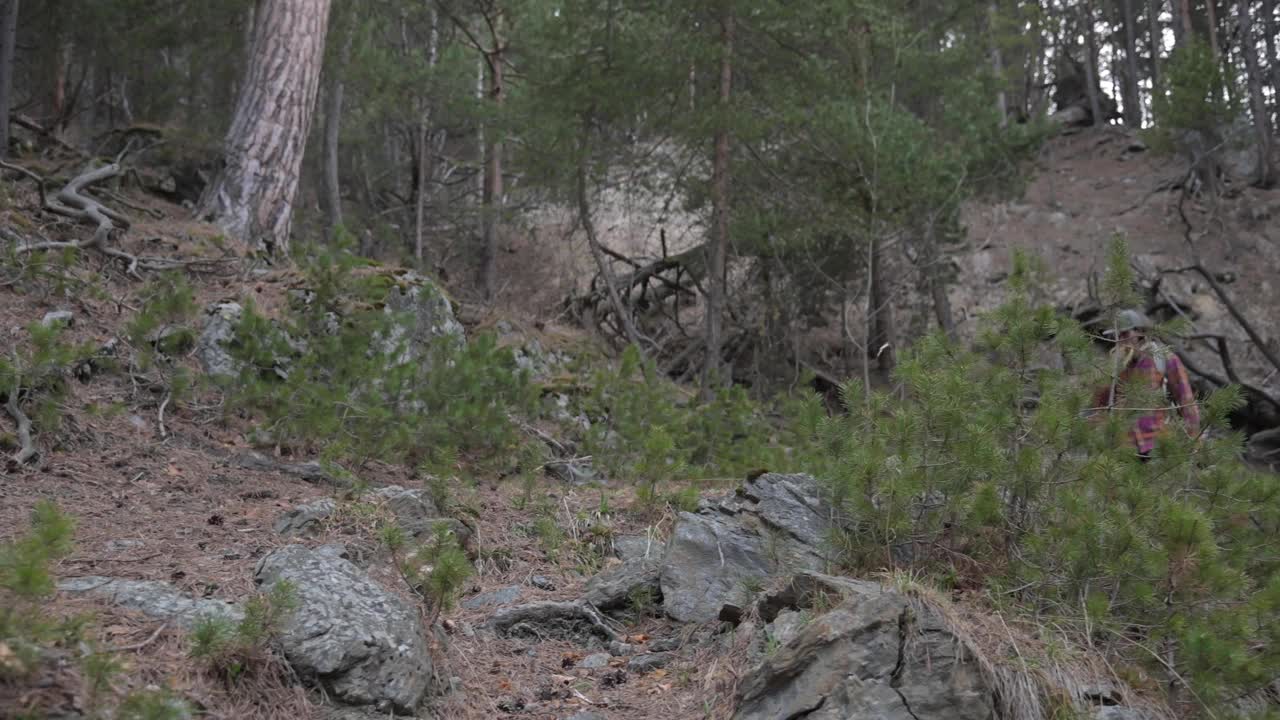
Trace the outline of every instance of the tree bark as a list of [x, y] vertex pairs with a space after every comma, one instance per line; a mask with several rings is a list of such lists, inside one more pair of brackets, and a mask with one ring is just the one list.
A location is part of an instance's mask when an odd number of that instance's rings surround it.
[[1261, 9], [1262, 13], [1267, 65], [1270, 69], [1271, 76], [1272, 96], [1278, 117], [1280, 115], [1280, 57], [1277, 53], [1276, 41], [1280, 30], [1275, 18], [1275, 0], [1263, 0]]
[[352, 41], [352, 31], [348, 28], [340, 57], [340, 68], [334, 68], [326, 102], [323, 155], [323, 191], [328, 231], [331, 238], [335, 235], [339, 227], [343, 225], [343, 214], [339, 168], [340, 132], [345, 85], [342, 75], [342, 68], [346, 66], [349, 60]]
[[1268, 113], [1262, 89], [1262, 72], [1259, 65], [1257, 51], [1249, 9], [1249, 0], [1238, 0], [1238, 15], [1241, 40], [1241, 52], [1244, 57], [1247, 73], [1247, 80], [1258, 145], [1258, 163], [1256, 172], [1255, 183], [1258, 187], [1268, 188], [1272, 186], [1274, 179], [1272, 175], [1271, 161], [1272, 135]]
[[[432, 136], [432, 114], [431, 100], [428, 99], [419, 124], [418, 133], [418, 154], [417, 161], [415, 229], [414, 257], [420, 269], [426, 267], [425, 236], [426, 207], [429, 194], [429, 187], [433, 177], [431, 140]], [[427, 51], [429, 68], [434, 69], [438, 60], [438, 43], [439, 33], [437, 13], [433, 6], [431, 13], [431, 24]]]
[[217, 223], [230, 235], [269, 255], [284, 256], [288, 253], [292, 214], [306, 142], [317, 98], [330, 0], [258, 0], [246, 74], [238, 93], [237, 104], [225, 142], [223, 167], [205, 191], [198, 208], [199, 216]]
[[715, 138], [711, 188], [713, 208], [713, 240], [708, 245], [708, 288], [706, 322], [706, 358], [702, 380], [703, 398], [711, 398], [717, 384], [723, 384], [729, 379], [722, 375], [722, 326], [727, 287], [726, 262], [729, 240], [730, 135], [728, 111], [732, 96], [733, 58], [735, 35], [735, 18], [731, 9], [726, 9], [721, 19], [721, 57], [718, 95], [720, 116]]
[[0, 0], [0, 160], [8, 156], [10, 111], [12, 102], [12, 77], [16, 43], [19, 0]]
[[895, 363], [895, 326], [889, 289], [891, 284], [887, 282], [883, 244], [878, 236], [873, 236], [869, 253], [869, 265], [870, 283], [868, 305], [870, 332], [867, 353], [876, 359], [880, 370], [887, 373], [893, 370]]
[[1100, 100], [1100, 90], [1096, 65], [1097, 52], [1093, 26], [1094, 19], [1091, 1], [1080, 4], [1080, 15], [1086, 42], [1086, 52], [1087, 56], [1083, 64], [1086, 73], [1087, 91], [1092, 118], [1091, 125], [1098, 125], [1104, 122], [1102, 115]]
[[1125, 30], [1126, 74], [1124, 85], [1124, 112], [1126, 125], [1136, 128], [1141, 127], [1143, 116], [1138, 83], [1139, 79], [1136, 36], [1136, 20], [1133, 4], [1135, 0], [1121, 0]]
[[[482, 201], [482, 213], [483, 247], [481, 269], [481, 283], [486, 301], [493, 301], [497, 294], [497, 260], [499, 240], [500, 216], [503, 199], [502, 157], [503, 145], [500, 133], [491, 127], [484, 145], [486, 157]], [[485, 53], [489, 81], [488, 95], [496, 110], [500, 111], [505, 97], [504, 74], [504, 41], [502, 37], [502, 13], [497, 11], [491, 21], [493, 49]]]
[[997, 91], [996, 104], [999, 120], [999, 127], [1004, 128], [1008, 125], [1008, 102], [1004, 79], [1004, 63], [996, 31], [999, 10], [996, 2], [992, 2], [989, 6], [989, 31], [991, 42], [992, 65], [997, 84]]
[[1181, 21], [1180, 23], [1181, 33], [1177, 41], [1181, 42], [1185, 39], [1189, 39], [1194, 36], [1194, 28], [1192, 18], [1191, 4], [1192, 0], [1176, 0], [1180, 2], [1180, 15]]
[[1163, 0], [1148, 0], [1148, 23], [1149, 27], [1148, 44], [1150, 59], [1150, 75], [1152, 86], [1152, 94], [1159, 92], [1160, 78], [1159, 67], [1161, 50], [1164, 44], [1159, 19], [1159, 14], [1164, 4]]
[[[1219, 33], [1216, 12], [1216, 0], [1206, 0], [1205, 4], [1207, 17], [1208, 31], [1208, 37], [1212, 55], [1215, 62], [1220, 64], [1222, 58], [1222, 54], [1218, 38]], [[1230, 77], [1231, 73], [1227, 72], [1223, 77]], [[1230, 82], [1225, 84], [1230, 87]]]

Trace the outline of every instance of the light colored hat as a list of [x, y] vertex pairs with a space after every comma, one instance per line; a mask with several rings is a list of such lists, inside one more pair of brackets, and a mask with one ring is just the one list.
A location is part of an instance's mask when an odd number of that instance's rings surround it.
[[1109, 328], [1104, 331], [1104, 335], [1108, 336], [1112, 336], [1119, 332], [1123, 332], [1138, 329], [1147, 329], [1151, 327], [1151, 322], [1147, 316], [1139, 310], [1133, 309], [1123, 309], [1116, 314], [1115, 323], [1113, 328]]

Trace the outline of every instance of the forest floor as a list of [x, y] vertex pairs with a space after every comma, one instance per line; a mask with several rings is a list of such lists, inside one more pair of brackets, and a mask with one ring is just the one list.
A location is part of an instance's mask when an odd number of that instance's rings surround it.
[[[20, 536], [37, 501], [52, 500], [77, 518], [74, 552], [54, 569], [57, 576], [100, 575], [167, 582], [197, 597], [241, 600], [253, 592], [253, 567], [269, 550], [299, 539], [279, 537], [271, 526], [280, 513], [336, 491], [281, 473], [242, 468], [233, 458], [249, 450], [250, 421], [224, 411], [213, 396], [167, 407], [161, 429], [161, 394], [131, 381], [129, 373], [111, 373], [72, 383], [59, 432], [39, 439], [45, 452], [35, 464], [0, 475], [0, 543]], [[590, 709], [600, 717], [625, 719], [705, 717], [735, 680], [734, 658], [683, 640], [700, 630], [641, 613], [619, 618], [629, 639], [638, 645], [674, 638], [679, 649], [668, 666], [641, 673], [627, 672], [624, 656], [592, 669], [580, 664], [599, 649], [565, 641], [488, 640], [473, 631], [495, 608], [467, 606], [468, 598], [515, 587], [521, 601], [577, 598], [587, 577], [615, 560], [606, 542], [586, 535], [587, 523], [608, 525], [613, 536], [652, 534], [660, 543], [672, 517], [647, 510], [620, 481], [601, 490], [573, 487], [546, 478], [527, 488], [515, 480], [484, 476], [456, 489], [456, 502], [472, 510], [478, 538], [477, 567], [435, 648], [440, 675], [456, 689], [432, 702], [439, 718], [490, 718], [506, 714], [559, 720]], [[956, 310], [970, 318], [999, 301], [998, 283], [1013, 246], [1028, 246], [1043, 255], [1052, 271], [1054, 292], [1066, 299], [1080, 293], [1089, 274], [1100, 273], [1106, 240], [1118, 230], [1126, 234], [1139, 261], [1157, 269], [1181, 266], [1190, 252], [1176, 206], [1178, 194], [1156, 189], [1173, 175], [1176, 163], [1136, 149], [1133, 136], [1101, 130], [1048, 142], [1022, 201], [974, 206], [968, 216], [972, 249], [959, 258], [964, 281], [952, 291]], [[234, 691], [189, 660], [185, 633], [125, 611], [60, 595], [45, 608], [51, 616], [93, 611], [96, 637], [103, 647], [131, 648], [119, 654], [129, 667], [118, 679], [119, 688], [166, 685], [200, 701], [208, 718], [318, 717], [316, 698], [283, 683], [264, 683], [262, 697]], [[1280, 333], [1280, 279], [1280, 193], [1245, 189], [1212, 207], [1190, 206], [1195, 247], [1207, 266], [1232, 275], [1231, 293], [1267, 338]], [[123, 335], [143, 285], [91, 252], [64, 273], [46, 273], [25, 293], [0, 288], [0, 333], [14, 346], [48, 311], [71, 310], [71, 338], [99, 347]], [[160, 216], [138, 222], [123, 240], [131, 252], [213, 260], [224, 255], [207, 226], [186, 221], [183, 208], [132, 193], [128, 199]], [[281, 302], [296, 277], [288, 271], [219, 271], [193, 276], [197, 305], [251, 296], [266, 310]], [[34, 685], [8, 693], [0, 683], [0, 712], [34, 702], [69, 711], [85, 709], [82, 681], [65, 665]], [[9, 194], [0, 222], [57, 240], [80, 238], [89, 230], [35, 210], [38, 201], [29, 187]], [[310, 545], [336, 540], [377, 552], [370, 528], [336, 522], [302, 541]], [[1197, 283], [1180, 289], [1214, 330], [1237, 336], [1219, 304]], [[421, 481], [405, 468], [372, 462], [359, 470], [368, 486], [420, 487]], [[1256, 356], [1243, 355], [1237, 363], [1273, 390], [1280, 382], [1266, 377]], [[389, 587], [408, 594], [384, 558], [370, 570]], [[538, 532], [539, 517], [554, 517], [560, 536]]]

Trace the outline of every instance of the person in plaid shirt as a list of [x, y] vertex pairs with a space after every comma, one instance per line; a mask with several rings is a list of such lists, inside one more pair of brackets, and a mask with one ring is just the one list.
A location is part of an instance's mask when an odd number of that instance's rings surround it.
[[1136, 418], [1128, 434], [1140, 457], [1147, 461], [1156, 443], [1156, 439], [1165, 429], [1169, 411], [1174, 410], [1181, 416], [1186, 432], [1193, 438], [1198, 438], [1200, 419], [1199, 408], [1184, 364], [1171, 349], [1146, 337], [1150, 323], [1146, 316], [1135, 310], [1124, 310], [1118, 313], [1115, 330], [1107, 330], [1108, 335], [1115, 334], [1118, 374], [1117, 380], [1099, 388], [1094, 397], [1093, 407], [1099, 409], [1124, 409], [1122, 398], [1123, 389], [1136, 383], [1145, 383], [1153, 390], [1160, 390], [1169, 407], [1152, 407]]

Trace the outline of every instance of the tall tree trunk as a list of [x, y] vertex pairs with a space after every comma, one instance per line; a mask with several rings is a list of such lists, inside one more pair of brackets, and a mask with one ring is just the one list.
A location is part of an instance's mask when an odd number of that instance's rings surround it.
[[1193, 0], [1174, 0], [1180, 3], [1180, 24], [1181, 33], [1178, 39], [1179, 43], [1186, 39], [1194, 38], [1194, 29], [1191, 6]]
[[342, 70], [348, 64], [352, 42], [353, 31], [348, 27], [340, 57], [340, 67], [334, 68], [326, 100], [323, 154], [323, 192], [329, 236], [334, 237], [338, 227], [343, 226], [343, 214], [339, 168], [340, 132], [345, 85], [342, 75]]
[[[486, 156], [482, 206], [483, 248], [481, 270], [481, 283], [486, 300], [492, 301], [497, 293], [497, 262], [501, 208], [503, 200], [502, 160], [503, 144], [500, 133], [491, 128], [486, 141]], [[500, 111], [505, 98], [504, 75], [504, 48], [502, 36], [502, 17], [500, 10], [491, 22], [493, 49], [485, 54], [489, 81], [488, 94], [496, 110]]]
[[602, 251], [595, 228], [589, 203], [587, 183], [588, 179], [589, 142], [591, 123], [587, 118], [583, 124], [575, 182], [575, 193], [578, 206], [579, 220], [587, 236], [588, 245], [599, 274], [606, 287], [611, 307], [629, 341], [643, 357], [643, 349], [640, 343], [640, 337], [628, 308], [622, 301], [615, 280]]
[[12, 81], [16, 42], [19, 0], [0, 0], [0, 159], [7, 158], [9, 142], [9, 125], [12, 100]]
[[1160, 91], [1160, 57], [1164, 42], [1159, 19], [1159, 15], [1164, 4], [1163, 0], [1148, 0], [1148, 24], [1149, 28], [1148, 45], [1150, 60], [1150, 75], [1153, 95]]
[[330, 0], [258, 0], [245, 78], [240, 87], [232, 122], [226, 138], [224, 165], [202, 196], [198, 211], [200, 216], [218, 223], [228, 234], [270, 255], [287, 256], [293, 207], [306, 143], [317, 98]]
[[1092, 118], [1091, 124], [1098, 125], [1104, 122], [1100, 101], [1100, 90], [1096, 63], [1097, 53], [1093, 27], [1094, 17], [1091, 2], [1085, 2], [1080, 5], [1080, 16], [1083, 30], [1086, 40], [1086, 57], [1083, 64], [1086, 73], [1087, 91]]
[[1135, 128], [1142, 127], [1142, 112], [1138, 82], [1139, 78], [1136, 37], [1136, 20], [1133, 6], [1134, 0], [1120, 0], [1122, 5], [1125, 34], [1126, 69], [1124, 83], [1124, 114], [1126, 124]]
[[1277, 53], [1277, 38], [1280, 33], [1280, 27], [1277, 23], [1275, 16], [1275, 0], [1263, 0], [1261, 9], [1262, 13], [1267, 65], [1270, 69], [1270, 83], [1272, 87], [1272, 96], [1278, 118], [1280, 116], [1280, 57]]
[[989, 4], [989, 30], [993, 71], [996, 78], [997, 88], [996, 106], [999, 118], [998, 122], [1001, 129], [1008, 125], [1008, 104], [1004, 74], [1004, 64], [997, 31], [997, 26], [999, 15], [998, 3], [994, 1]]
[[942, 278], [942, 260], [937, 233], [936, 222], [931, 219], [925, 229], [923, 261], [923, 270], [933, 304], [936, 318], [940, 327], [948, 338], [955, 339], [955, 325], [946, 286]]
[[720, 116], [715, 138], [711, 188], [711, 197], [713, 205], [713, 237], [708, 246], [708, 290], [706, 320], [706, 359], [702, 381], [703, 396], [708, 399], [714, 392], [714, 385], [731, 379], [722, 375], [722, 324], [727, 291], [726, 261], [729, 241], [730, 130], [728, 113], [732, 95], [733, 59], [735, 36], [735, 18], [731, 9], [727, 7], [721, 19], [721, 57], [718, 94]]
[[1262, 88], [1262, 73], [1259, 63], [1249, 8], [1249, 0], [1238, 0], [1238, 15], [1241, 40], [1241, 51], [1244, 57], [1247, 71], [1247, 80], [1258, 143], [1258, 164], [1256, 173], [1255, 184], [1264, 188], [1270, 188], [1274, 181], [1271, 165], [1272, 134], [1266, 105]]
[[[1208, 30], [1208, 37], [1212, 55], [1215, 61], [1220, 63], [1222, 57], [1222, 53], [1218, 37], [1219, 33], [1216, 8], [1216, 0], [1205, 0]], [[1231, 73], [1227, 72], [1223, 77], [1230, 77]], [[1230, 85], [1230, 83], [1225, 83], [1225, 85]]]
[[876, 358], [879, 369], [886, 373], [893, 370], [895, 363], [895, 326], [890, 294], [890, 284], [887, 280], [887, 272], [883, 244], [877, 233], [872, 237], [869, 255], [869, 265], [870, 283], [868, 305], [870, 333], [867, 350], [871, 357]]
[[[433, 178], [433, 154], [431, 145], [432, 131], [432, 101], [428, 99], [419, 122], [418, 133], [418, 154], [417, 161], [415, 229], [414, 257], [419, 268], [426, 268], [425, 232], [426, 208], [430, 192], [429, 188]], [[438, 60], [438, 43], [439, 33], [437, 12], [433, 6], [431, 13], [431, 26], [427, 50], [428, 67], [434, 70]]]

